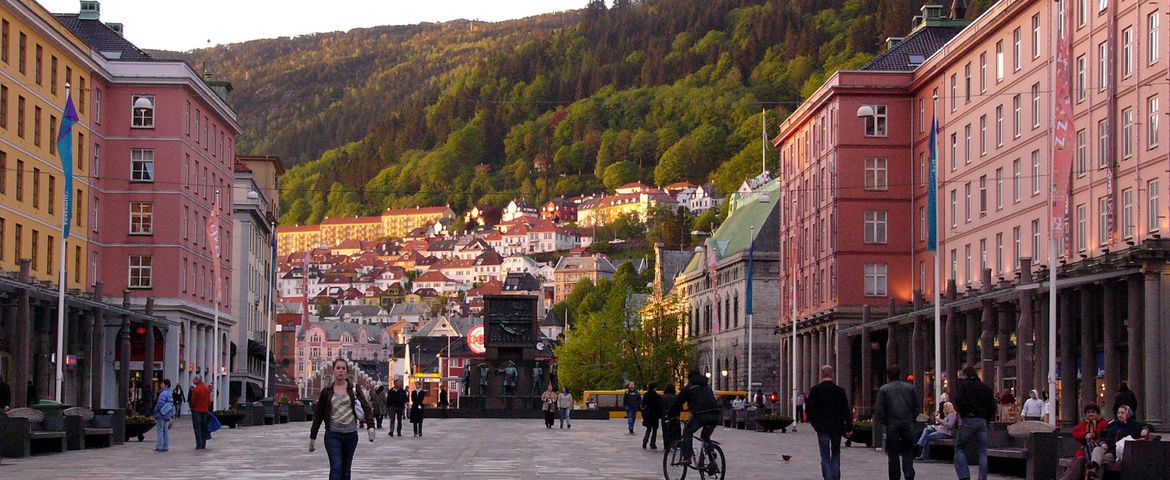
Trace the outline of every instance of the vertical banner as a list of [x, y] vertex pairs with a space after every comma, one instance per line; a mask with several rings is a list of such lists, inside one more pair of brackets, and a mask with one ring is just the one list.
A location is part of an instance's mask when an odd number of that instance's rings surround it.
[[[1057, 21], [1055, 68], [1055, 93], [1054, 102], [1055, 112], [1051, 167], [1051, 182], [1050, 221], [1054, 239], [1059, 238], [1063, 248], [1061, 254], [1071, 254], [1073, 245], [1069, 241], [1069, 200], [1071, 192], [1072, 165], [1074, 149], [1072, 142], [1073, 120], [1071, 94], [1070, 41], [1067, 9], [1064, 15], [1058, 15]], [[1112, 166], [1112, 160], [1107, 161]], [[1112, 202], [1110, 198], [1110, 212]]]
[[66, 103], [56, 142], [58, 153], [62, 162], [63, 176], [63, 201], [62, 234], [63, 238], [69, 238], [73, 211], [73, 166], [72, 127], [79, 119], [78, 115], [71, 97], [71, 93], [67, 92]]
[[932, 120], [928, 146], [929, 152], [928, 190], [927, 199], [927, 223], [926, 227], [927, 231], [927, 250], [933, 252], [937, 251], [938, 246], [937, 237], [937, 141], [938, 123], [936, 115]]
[[217, 194], [208, 218], [206, 228], [209, 244], [211, 248], [213, 263], [212, 267], [214, 286], [214, 295], [217, 311], [222, 297], [222, 284], [220, 280], [221, 256], [220, 225], [219, 216], [220, 204], [220, 200]]

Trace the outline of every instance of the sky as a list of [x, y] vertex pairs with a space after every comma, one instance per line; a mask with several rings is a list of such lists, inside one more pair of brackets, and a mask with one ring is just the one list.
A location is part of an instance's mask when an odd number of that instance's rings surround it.
[[[124, 24], [125, 36], [139, 48], [181, 51], [255, 39], [297, 35], [385, 25], [399, 25], [444, 21], [462, 18], [486, 21], [496, 21], [525, 17], [544, 13], [583, 8], [588, 0], [245, 0], [103, 0], [101, 4], [101, 21]], [[78, 13], [80, 0], [36, 0], [52, 13]]]

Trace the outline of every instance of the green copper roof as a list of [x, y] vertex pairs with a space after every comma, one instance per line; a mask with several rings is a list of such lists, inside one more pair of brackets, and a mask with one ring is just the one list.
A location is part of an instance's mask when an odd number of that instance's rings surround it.
[[[776, 211], [780, 198], [780, 183], [776, 180], [772, 180], [738, 200], [739, 207], [732, 211], [723, 223], [705, 243], [709, 249], [715, 250], [719, 260], [748, 251], [752, 242], [756, 240], [756, 251], [778, 251], [778, 221]], [[682, 273], [687, 274], [706, 268], [705, 253], [695, 252]]]

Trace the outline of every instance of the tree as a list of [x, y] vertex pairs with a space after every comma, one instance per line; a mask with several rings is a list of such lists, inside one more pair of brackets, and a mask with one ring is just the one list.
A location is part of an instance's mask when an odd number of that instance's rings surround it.
[[639, 172], [638, 166], [630, 161], [622, 161], [608, 166], [605, 170], [603, 177], [602, 177], [605, 188], [612, 191], [618, 186], [638, 180]]

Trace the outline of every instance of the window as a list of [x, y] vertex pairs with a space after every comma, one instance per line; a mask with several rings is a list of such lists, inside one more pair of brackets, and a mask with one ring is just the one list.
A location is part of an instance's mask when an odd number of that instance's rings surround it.
[[867, 158], [865, 161], [865, 190], [875, 190], [882, 191], [887, 190], [888, 186], [887, 177], [887, 167], [888, 161], [884, 158]]
[[951, 137], [951, 144], [950, 167], [951, 171], [955, 171], [957, 167], [957, 148], [958, 144], [957, 139], [957, 134], [952, 132]]
[[1086, 23], [1086, 19], [1088, 15], [1088, 4], [1089, 0], [1077, 0], [1077, 22], [1078, 28], [1083, 27]]
[[1147, 99], [1148, 122], [1147, 123], [1148, 133], [1147, 131], [1148, 148], [1151, 149], [1158, 147], [1160, 134], [1159, 127], [1160, 108], [1158, 96], [1152, 96]]
[[[7, 64], [9, 61], [10, 33], [10, 24], [8, 20], [0, 19], [0, 60]], [[0, 249], [0, 255], [2, 255], [2, 249]]]
[[996, 120], [996, 137], [997, 147], [1002, 147], [1004, 142], [1003, 119], [1003, 105], [998, 105], [995, 110]]
[[57, 57], [50, 55], [50, 91], [53, 95], [57, 95], [58, 65], [58, 61]]
[[38, 230], [32, 228], [30, 264], [31, 269], [35, 271], [39, 269], [38, 265], [39, 261], [39, 242], [40, 234]]
[[981, 93], [986, 93], [987, 86], [986, 82], [987, 64], [987, 53], [983, 51], [980, 55], [980, 70], [979, 74], [980, 88]]
[[[922, 187], [926, 186], [928, 179], [928, 171], [925, 154], [924, 152], [919, 152], [919, 180]], [[2, 193], [1, 189], [0, 193]]]
[[950, 78], [951, 88], [951, 103], [950, 101], [951, 108], [951, 112], [955, 112], [957, 108], [958, 90], [957, 75], [953, 73]]
[[27, 52], [27, 35], [23, 32], [19, 33], [18, 48], [18, 69], [21, 74], [26, 74]]
[[964, 145], [965, 149], [965, 164], [969, 164], [971, 160], [972, 156], [972, 136], [971, 125], [967, 124], [964, 129], [965, 137], [965, 141]]
[[98, 228], [99, 224], [98, 220], [100, 209], [100, 198], [95, 196], [91, 204], [91, 208], [90, 223], [92, 231], [96, 233], [100, 230]]
[[79, 87], [78, 91], [79, 97], [79, 101], [76, 107], [81, 114], [85, 114], [86, 104], [86, 79], [79, 76]]
[[38, 209], [40, 204], [40, 181], [41, 173], [40, 169], [33, 167], [32, 186], [32, 205], [34, 209]]
[[1160, 216], [1160, 204], [1159, 200], [1160, 196], [1159, 185], [1159, 180], [1151, 180], [1147, 185], [1148, 206], [1147, 213], [1148, 217], [1147, 222], [1147, 227], [1148, 231], [1153, 232], [1158, 231], [1161, 225]]
[[867, 211], [864, 213], [865, 231], [865, 235], [864, 242], [870, 244], [883, 244], [887, 242], [887, 211]]
[[1005, 271], [1003, 263], [1003, 251], [1004, 247], [1003, 242], [1003, 237], [1002, 233], [996, 233], [995, 237], [996, 245], [996, 250], [995, 267], [997, 272], [1002, 274]]
[[1087, 165], [1088, 161], [1087, 154], [1087, 133], [1085, 129], [1077, 130], [1076, 137], [1076, 168], [1078, 176], [1084, 176], [1087, 171]]
[[887, 264], [865, 264], [865, 296], [887, 296]]
[[1022, 111], [1022, 103], [1020, 95], [1016, 94], [1013, 98], [1013, 137], [1018, 139], [1021, 135]]
[[155, 124], [155, 96], [135, 95], [131, 97], [132, 101], [132, 128], [154, 128]]
[[950, 278], [958, 282], [957, 269], [958, 261], [957, 252], [955, 249], [951, 249], [950, 253], [951, 263], [950, 274]]
[[971, 266], [972, 254], [971, 245], [967, 243], [964, 247], [964, 283], [969, 284], [972, 282], [972, 270]]
[[972, 217], [971, 212], [972, 190], [972, 186], [970, 182], [964, 184], [965, 205], [964, 203], [965, 211], [965, 221], [970, 222]]
[[979, 206], [980, 216], [985, 215], [987, 208], [987, 178], [985, 174], [979, 178]]
[[980, 130], [979, 135], [979, 151], [981, 156], [986, 154], [987, 150], [986, 148], [987, 130], [987, 115], [981, 115], [979, 119], [979, 126]]
[[1125, 189], [1122, 193], [1122, 231], [1124, 239], [1132, 239], [1134, 230], [1133, 205], [1133, 189]]
[[981, 271], [988, 268], [988, 264], [987, 243], [986, 239], [980, 239], [979, 243], [980, 259], [980, 267]]
[[153, 172], [154, 170], [154, 149], [131, 149], [132, 171], [131, 180], [135, 182], [153, 182], [154, 178]]
[[47, 193], [48, 197], [47, 206], [47, 210], [50, 215], [53, 215], [55, 210], [55, 189], [56, 191], [55, 182], [55, 178], [51, 175], [46, 175], [48, 181], [47, 186]]
[[130, 229], [129, 233], [132, 235], [151, 235], [153, 232], [153, 204], [150, 202], [130, 202]]
[[964, 71], [965, 74], [964, 79], [964, 91], [965, 103], [969, 103], [971, 101], [972, 85], [972, 75], [971, 66], [970, 62], [965, 64]]
[[1041, 30], [1040, 16], [1038, 13], [1032, 16], [1032, 58], [1039, 58], [1040, 52], [1041, 34], [1040, 30]]
[[1031, 221], [1032, 237], [1032, 248], [1031, 250], [1033, 259], [1041, 259], [1041, 243], [1040, 238], [1041, 234], [1040, 223], [1040, 219], [1035, 219]]
[[884, 105], [871, 105], [875, 115], [866, 117], [866, 136], [873, 137], [883, 137], [887, 135], [887, 107]]
[[1040, 161], [1040, 155], [1039, 150], [1034, 150], [1031, 155], [1032, 165], [1032, 183], [1033, 195], [1036, 195], [1040, 193], [1041, 184]]
[[1076, 97], [1078, 102], [1084, 101], [1086, 99], [1087, 91], [1087, 74], [1086, 70], [1087, 66], [1087, 60], [1085, 55], [1079, 55], [1076, 60], [1076, 89], [1077, 93]]
[[26, 115], [26, 102], [24, 97], [18, 95], [17, 112], [17, 136], [20, 138], [25, 138], [25, 127], [26, 123], [25, 119]]
[[42, 108], [39, 106], [34, 106], [33, 127], [34, 130], [33, 135], [33, 141], [34, 145], [39, 147], [41, 145], [42, 131]]
[[191, 104], [188, 100], [185, 105], [184, 116], [184, 131], [185, 135], [190, 136], [191, 130]]
[[43, 48], [39, 43], [35, 46], [34, 69], [34, 77], [36, 85], [43, 85]]
[[1015, 226], [1017, 227], [1013, 227], [1013, 264], [1017, 264], [1021, 256], [1021, 230], [1019, 226]]
[[1098, 78], [1097, 83], [1099, 91], [1105, 91], [1108, 85], [1109, 74], [1108, 69], [1108, 51], [1107, 42], [1103, 42], [1098, 45]]
[[1161, 12], [1156, 11], [1148, 16], [1147, 20], [1148, 42], [1148, 64], [1154, 64], [1160, 59], [1160, 40], [1159, 36], [1160, 22], [1160, 16]]
[[152, 257], [143, 255], [129, 255], [129, 288], [142, 289], [147, 289], [152, 287]]
[[1018, 203], [1021, 199], [1022, 183], [1022, 175], [1021, 162], [1018, 158], [1013, 161], [1013, 201]]
[[93, 146], [93, 156], [91, 166], [91, 173], [94, 178], [100, 178], [100, 144], [96, 143]]
[[14, 259], [19, 259], [23, 258], [23, 226], [19, 224], [15, 224], [14, 241]]
[[1004, 168], [1000, 167], [995, 170], [995, 177], [996, 189], [995, 193], [996, 201], [996, 206], [997, 210], [1003, 208], [1003, 169]]
[[996, 42], [996, 76], [997, 82], [1002, 80], [1004, 76], [1004, 58], [1003, 41], [1001, 40]]
[[9, 90], [7, 86], [0, 85], [0, 128], [8, 129], [8, 108]]
[[23, 160], [17, 160], [16, 172], [16, 179], [15, 196], [17, 201], [23, 201], [24, 183], [24, 169], [25, 165]]
[[1098, 244], [1104, 246], [1107, 244], [1109, 236], [1109, 204], [1108, 197], [1101, 197], [1098, 201], [1098, 210], [1099, 214], [1098, 225]]
[[1013, 69], [1018, 72], [1021, 68], [1021, 32], [1019, 28], [1016, 28], [1013, 32]]
[[1033, 129], [1039, 128], [1040, 124], [1041, 102], [1040, 91], [1040, 87], [1039, 83], [1034, 83], [1031, 88], [1032, 98], [1032, 117]]
[[1134, 127], [1133, 123], [1134, 121], [1133, 108], [1129, 107], [1122, 110], [1122, 158], [1128, 158], [1133, 155], [1134, 147], [1134, 137], [1133, 139]]
[[919, 207], [918, 215], [919, 221], [919, 241], [925, 241], [927, 236], [926, 234], [928, 229], [926, 216], [925, 207]]
[[56, 148], [55, 135], [57, 131], [57, 120], [55, 116], [51, 115], [49, 117], [49, 133], [50, 141], [48, 142], [50, 155], [56, 155]]
[[0, 194], [6, 194], [7, 172], [7, 153], [0, 150]]
[[94, 98], [95, 106], [93, 119], [95, 123], [99, 124], [101, 123], [102, 103], [102, 94], [101, 90], [95, 89], [94, 92]]
[[957, 190], [951, 190], [950, 195], [950, 203], [951, 207], [950, 209], [951, 227], [953, 228], [957, 226]]
[[1133, 72], [1133, 46], [1134, 36], [1133, 27], [1127, 27], [1122, 32], [1122, 77], [1129, 77]]
[[1076, 208], [1076, 220], [1077, 224], [1076, 229], [1076, 244], [1078, 251], [1083, 252], [1087, 250], [1087, 208], [1085, 204], [1079, 204]]

